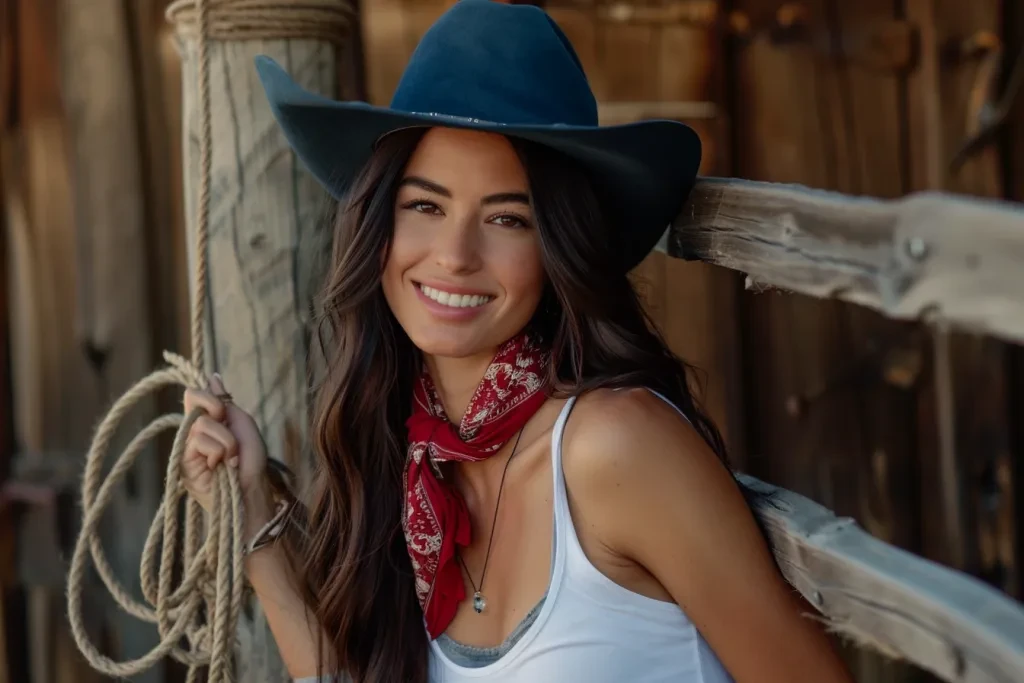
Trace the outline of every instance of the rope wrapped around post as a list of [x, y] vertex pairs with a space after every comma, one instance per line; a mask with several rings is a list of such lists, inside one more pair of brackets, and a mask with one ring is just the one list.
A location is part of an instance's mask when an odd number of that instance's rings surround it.
[[[209, 40], [242, 40], [304, 38], [339, 42], [349, 33], [355, 12], [348, 0], [177, 0], [168, 7], [167, 18], [176, 23], [179, 34], [198, 40], [198, 98], [200, 113], [200, 171], [195, 240], [191, 333], [192, 360], [165, 351], [167, 365], [141, 380], [116, 401], [97, 429], [87, 456], [81, 491], [82, 527], [72, 555], [67, 592], [69, 619], [77, 646], [95, 670], [112, 677], [127, 677], [149, 669], [168, 655], [188, 666], [188, 683], [196, 683], [200, 668], [209, 666], [208, 683], [226, 683], [233, 680], [233, 644], [243, 597], [242, 546], [242, 503], [237, 471], [221, 464], [217, 472], [213, 512], [205, 520], [201, 507], [188, 496], [181, 481], [181, 463], [189, 430], [203, 412], [194, 409], [189, 415], [169, 414], [155, 419], [133, 438], [103, 480], [103, 471], [110, 444], [123, 418], [146, 396], [169, 386], [207, 389], [204, 358], [207, 291], [207, 251], [211, 181], [212, 118], [210, 100]], [[99, 523], [115, 489], [147, 444], [162, 432], [177, 429], [167, 467], [164, 494], [148, 534], [140, 563], [141, 583], [145, 603], [136, 600], [117, 579], [99, 541]], [[101, 652], [87, 637], [81, 595], [90, 558], [104, 584], [120, 607], [137, 618], [157, 625], [161, 642], [143, 657], [128, 661], [116, 661]], [[179, 558], [179, 506], [184, 498], [186, 506], [184, 537]], [[178, 561], [182, 567], [177, 585], [174, 581]]]

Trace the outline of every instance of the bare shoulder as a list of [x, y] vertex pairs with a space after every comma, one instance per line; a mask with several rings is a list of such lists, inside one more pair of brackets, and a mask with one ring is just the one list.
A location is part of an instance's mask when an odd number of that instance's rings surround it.
[[737, 681], [777, 681], [810, 680], [848, 683], [850, 679], [818, 626], [802, 616], [801, 608], [776, 568], [765, 541], [734, 477], [691, 425], [660, 398], [643, 390], [597, 391], [580, 398], [569, 419], [563, 443], [563, 467], [577, 531], [608, 556], [644, 569], [690, 618]]
[[672, 406], [645, 388], [616, 390], [600, 389], [581, 396], [574, 407], [567, 424], [563, 443], [563, 467], [567, 477], [584, 496], [592, 487], [595, 493], [601, 493], [608, 487], [621, 488], [629, 483], [644, 486], [665, 476], [683, 476], [692, 483], [694, 477], [702, 480], [708, 477], [721, 481], [731, 479], [727, 470], [694, 427]]

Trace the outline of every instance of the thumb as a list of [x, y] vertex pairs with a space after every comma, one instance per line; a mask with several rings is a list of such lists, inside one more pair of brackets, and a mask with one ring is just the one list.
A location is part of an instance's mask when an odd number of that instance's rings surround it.
[[209, 388], [212, 393], [224, 404], [226, 417], [229, 424], [233, 422], [236, 423], [247, 416], [243, 410], [234, 404], [232, 395], [225, 388], [223, 379], [219, 373], [213, 373], [210, 379]]
[[224, 384], [223, 379], [219, 373], [213, 373], [210, 379], [209, 387], [211, 392], [217, 395], [227, 393]]

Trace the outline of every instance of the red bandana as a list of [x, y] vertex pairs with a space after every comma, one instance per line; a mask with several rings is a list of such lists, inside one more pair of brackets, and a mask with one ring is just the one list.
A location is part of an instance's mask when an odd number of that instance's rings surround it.
[[488, 458], [502, 448], [535, 413], [544, 401], [547, 354], [528, 336], [521, 334], [505, 343], [498, 351], [471, 400], [458, 428], [448, 420], [432, 380], [426, 370], [415, 385], [413, 411], [407, 422], [409, 446], [405, 483], [406, 504], [403, 525], [415, 577], [416, 591], [425, 616], [427, 630], [432, 640], [444, 631], [454, 617], [458, 605], [465, 597], [465, 587], [456, 556], [456, 545], [467, 546], [470, 542], [470, 520], [464, 502], [458, 492], [440, 477], [435, 463], [446, 461], [478, 461]]

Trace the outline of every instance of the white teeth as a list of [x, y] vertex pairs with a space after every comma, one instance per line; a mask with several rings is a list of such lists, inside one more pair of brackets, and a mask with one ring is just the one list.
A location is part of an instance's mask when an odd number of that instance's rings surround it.
[[429, 298], [441, 304], [456, 308], [480, 306], [490, 301], [493, 297], [483, 295], [455, 294], [435, 289], [425, 285], [421, 285], [420, 288]]

